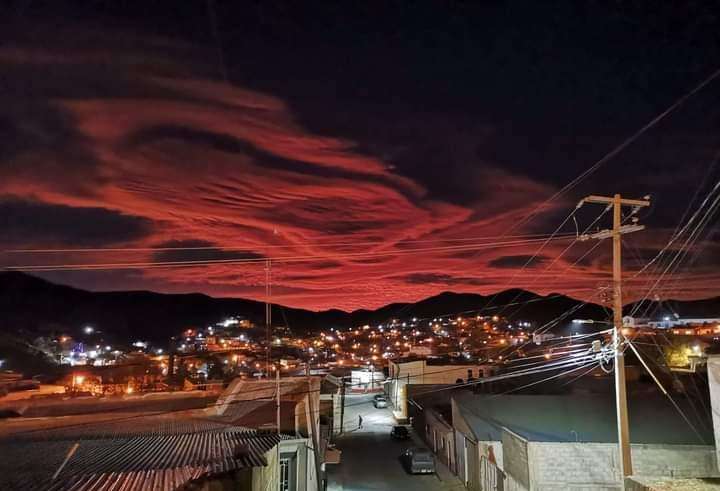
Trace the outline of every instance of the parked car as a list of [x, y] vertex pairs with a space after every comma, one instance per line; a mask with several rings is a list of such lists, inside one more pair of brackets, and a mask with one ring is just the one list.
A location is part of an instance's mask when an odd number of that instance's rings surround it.
[[402, 458], [408, 472], [412, 474], [430, 474], [435, 473], [435, 464], [434, 457], [431, 451], [427, 449], [414, 447], [408, 449], [403, 453]]
[[374, 395], [373, 400], [382, 399], [386, 399], [386, 397], [384, 393], [382, 393]]
[[376, 396], [373, 401], [374, 407], [377, 408], [387, 408], [388, 406], [387, 400], [384, 396], [380, 397]]
[[404, 426], [397, 425], [392, 428], [390, 435], [392, 439], [399, 440], [405, 440], [409, 438], [410, 434], [408, 428]]

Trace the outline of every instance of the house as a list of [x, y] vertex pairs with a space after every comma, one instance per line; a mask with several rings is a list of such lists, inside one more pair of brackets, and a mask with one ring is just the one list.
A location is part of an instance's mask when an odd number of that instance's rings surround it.
[[283, 443], [288, 442], [292, 448], [291, 437], [241, 428], [219, 428], [209, 425], [202, 431], [182, 432], [182, 426], [144, 431], [147, 427], [140, 425], [141, 432], [127, 428], [136, 422], [127, 422], [123, 432], [114, 435], [89, 433], [75, 434], [68, 428], [51, 438], [44, 434], [33, 433], [0, 440], [0, 489], [46, 489], [55, 491], [89, 489], [165, 490], [170, 491], [183, 487], [201, 490], [235, 490], [254, 491], [279, 488], [279, 480], [284, 476], [282, 459], [287, 453]]
[[[312, 438], [318, 437], [320, 433], [319, 414], [321, 377], [283, 377], [279, 381], [266, 379], [258, 380], [250, 380], [238, 378], [232, 381], [225, 391], [221, 394], [216, 403], [205, 410], [206, 415], [241, 424], [249, 423], [243, 418], [254, 412], [261, 412], [265, 414], [265, 420], [261, 423], [264, 427], [275, 426], [277, 417], [276, 409], [278, 385], [280, 389], [281, 412], [281, 423], [291, 416], [287, 414], [290, 410], [295, 421], [289, 429], [294, 434]], [[258, 406], [265, 407], [264, 411], [259, 410]]]
[[278, 380], [255, 380], [235, 379], [220, 396], [215, 404], [204, 410], [204, 414], [212, 421], [243, 427], [277, 431], [278, 417], [280, 421], [280, 433], [294, 438], [282, 441], [281, 448], [280, 464], [285, 469], [280, 473], [289, 479], [288, 486], [281, 489], [292, 491], [316, 491], [320, 486], [323, 476], [322, 468], [327, 447], [328, 429], [320, 426], [320, 407], [321, 377], [285, 377]]
[[69, 415], [62, 418], [15, 418], [0, 427], [0, 489], [34, 489], [75, 490], [83, 489], [168, 490], [178, 489], [263, 491], [279, 489], [290, 491], [316, 491], [321, 488], [322, 475], [321, 468], [325, 443], [320, 433], [316, 408], [319, 390], [319, 378], [289, 378], [280, 384], [280, 432], [277, 427], [277, 382], [238, 380], [232, 383], [222, 398], [203, 409], [184, 408], [162, 410], [159, 414], [151, 398], [132, 412]]
[[[456, 471], [469, 490], [619, 489], [621, 485], [619, 466], [614, 398], [607, 394], [513, 395], [474, 394], [465, 392], [452, 395], [452, 420], [455, 433]], [[707, 427], [699, 426], [693, 431], [667, 399], [646, 394], [629, 400], [631, 428], [631, 447], [634, 475], [697, 478], [719, 477], [712, 432]]]
[[397, 420], [403, 421], [408, 418], [408, 392], [407, 385], [454, 384], [459, 381], [465, 381], [490, 376], [495, 368], [491, 365], [458, 362], [445, 357], [429, 358], [419, 358], [410, 357], [394, 360], [389, 360], [389, 378], [386, 384], [386, 393], [394, 409], [393, 414]]

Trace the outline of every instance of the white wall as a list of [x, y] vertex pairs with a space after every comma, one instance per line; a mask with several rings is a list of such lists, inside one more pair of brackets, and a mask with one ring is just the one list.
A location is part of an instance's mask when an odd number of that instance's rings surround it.
[[[716, 450], [720, 446], [719, 441], [720, 443], [720, 355], [710, 355], [707, 362], [708, 380], [712, 411], [712, 417], [714, 432]], [[720, 454], [716, 458], [720, 463]]]
[[[312, 443], [310, 439], [305, 439], [285, 440], [280, 442], [280, 449], [281, 453], [290, 453], [295, 452], [297, 467], [296, 471], [297, 487], [297, 491], [318, 491], [318, 482], [315, 464], [315, 455], [312, 449]], [[273, 491], [278, 489], [279, 485], [273, 487], [268, 487], [263, 491]], [[278, 469], [278, 480], [279, 478], [279, 467], [275, 464]]]

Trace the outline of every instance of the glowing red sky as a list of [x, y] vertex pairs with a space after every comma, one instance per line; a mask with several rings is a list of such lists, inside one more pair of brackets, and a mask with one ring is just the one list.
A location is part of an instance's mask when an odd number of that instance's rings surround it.
[[[457, 245], [443, 240], [501, 236], [559, 187], [493, 163], [483, 163], [472, 170], [477, 196], [461, 203], [437, 198], [421, 181], [395, 171], [392, 159], [364, 149], [357, 142], [309, 130], [282, 96], [215, 81], [204, 72], [195, 52], [183, 45], [167, 47], [165, 40], [153, 39], [145, 52], [73, 42], [56, 48], [8, 44], [0, 49], [0, 67], [10, 75], [14, 83], [6, 113], [14, 143], [2, 157], [0, 196], [5, 211], [14, 213], [5, 248], [208, 246], [241, 248], [240, 252], [216, 251], [35, 254], [6, 254], [3, 261], [8, 265], [164, 261], [238, 257], [319, 256], [310, 262], [279, 262], [273, 265], [273, 301], [312, 309], [377, 307], [392, 302], [417, 300], [446, 290], [487, 293], [510, 287], [523, 287], [542, 293], [559, 291], [587, 299], [608, 281], [606, 243], [592, 256], [569, 268], [593, 243], [576, 244], [561, 260], [552, 261], [569, 242], [550, 243], [527, 269], [518, 271], [539, 245], [405, 254], [409, 248]], [[93, 289], [143, 288], [169, 292], [199, 291], [218, 296], [264, 298], [264, 264], [219, 264], [196, 267], [45, 273], [51, 279]], [[512, 235], [551, 231], [574, 206], [575, 196], [553, 203], [537, 221], [513, 231]], [[707, 271], [675, 285], [675, 296], [704, 295], [717, 285], [717, 274]], [[659, 248], [666, 239], [668, 230], [663, 229], [642, 240], [642, 248]], [[401, 254], [368, 258], [337, 256], [369, 251]], [[627, 290], [637, 297], [644, 283], [633, 282]], [[566, 182], [575, 177], [575, 169], [569, 169]], [[108, 40], [95, 32], [93, 39]]]

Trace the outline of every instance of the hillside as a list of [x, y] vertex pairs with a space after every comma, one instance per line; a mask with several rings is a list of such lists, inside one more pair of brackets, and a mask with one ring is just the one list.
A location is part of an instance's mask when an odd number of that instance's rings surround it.
[[[33, 335], [55, 331], [74, 332], [89, 324], [103, 331], [109, 339], [125, 341], [132, 339], [144, 339], [164, 344], [169, 337], [188, 327], [211, 324], [231, 315], [243, 315], [260, 324], [264, 323], [264, 303], [252, 300], [229, 298], [215, 298], [201, 294], [165, 294], [146, 291], [104, 292], [91, 292], [53, 283], [21, 272], [2, 272], [0, 276], [0, 330], [7, 332], [24, 332]], [[358, 310], [350, 313], [337, 310], [315, 312], [307, 310], [273, 305], [273, 316], [276, 325], [288, 324], [295, 333], [336, 327], [348, 327], [366, 324], [385, 323], [395, 317], [412, 317], [425, 318], [446, 314], [473, 313], [482, 307], [487, 315], [500, 314], [515, 320], [531, 320], [541, 325], [572, 309], [572, 313], [556, 327], [559, 332], [570, 328], [569, 320], [576, 318], [607, 319], [607, 313], [601, 305], [583, 304], [578, 300], [559, 294], [542, 296], [524, 290], [512, 289], [486, 296], [476, 294], [445, 292], [414, 303], [394, 303], [375, 310]], [[720, 298], [686, 302], [672, 301], [663, 304], [657, 313], [666, 312], [668, 306], [683, 316], [710, 316], [720, 312]]]

